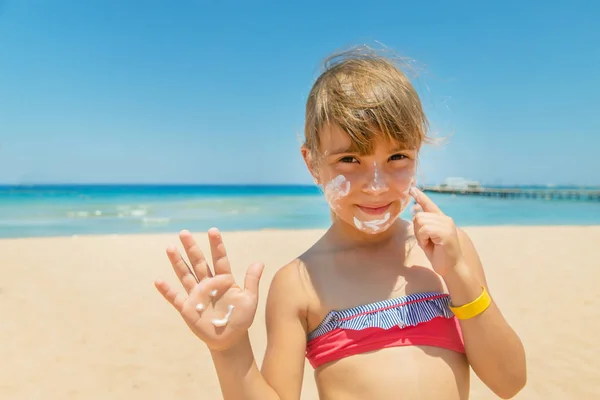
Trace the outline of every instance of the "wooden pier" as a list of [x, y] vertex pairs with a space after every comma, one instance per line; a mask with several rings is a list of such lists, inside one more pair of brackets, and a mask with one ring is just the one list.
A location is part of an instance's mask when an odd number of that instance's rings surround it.
[[486, 188], [482, 187], [465, 189], [459, 188], [454, 188], [435, 186], [426, 186], [421, 189], [427, 192], [431, 192], [447, 194], [462, 195], [470, 195], [486, 197], [511, 198], [523, 198], [553, 200], [568, 200], [591, 201], [600, 201], [600, 190], [586, 189], [568, 189], [538, 188], [534, 189], [508, 188]]

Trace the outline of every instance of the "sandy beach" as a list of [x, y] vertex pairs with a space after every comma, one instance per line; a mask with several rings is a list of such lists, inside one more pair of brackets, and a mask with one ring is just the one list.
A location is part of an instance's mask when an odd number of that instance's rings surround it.
[[[177, 283], [164, 252], [166, 246], [179, 243], [174, 235], [120, 236], [91, 236], [0, 240], [0, 358], [0, 398], [15, 400], [48, 399], [221, 399], [217, 378], [205, 345], [193, 336], [179, 316], [154, 288], [153, 279], [160, 278]], [[588, 227], [485, 227], [467, 228], [483, 260], [492, 294], [508, 320], [521, 336], [527, 352], [529, 375], [527, 387], [515, 398], [522, 399], [600, 399], [600, 346], [596, 345], [600, 332], [600, 292], [597, 287], [600, 276], [600, 226]], [[260, 259], [267, 264], [261, 286], [261, 304], [250, 335], [259, 364], [265, 348], [264, 301], [270, 280], [277, 269], [298, 255], [321, 235], [321, 230], [298, 231], [225, 232], [224, 236], [236, 276], [242, 280], [247, 265]], [[302, 399], [317, 399], [311, 367], [307, 365]], [[495, 399], [493, 395], [473, 374], [472, 399]], [[205, 234], [195, 234], [204, 249], [208, 249]]]

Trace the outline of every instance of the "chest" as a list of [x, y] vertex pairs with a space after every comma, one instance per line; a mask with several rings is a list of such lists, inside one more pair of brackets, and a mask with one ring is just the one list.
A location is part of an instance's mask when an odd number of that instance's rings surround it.
[[401, 255], [391, 256], [369, 256], [354, 253], [350, 254], [340, 255], [328, 260], [322, 260], [320, 265], [316, 266], [311, 280], [314, 291], [314, 297], [309, 308], [308, 321], [309, 328], [316, 327], [331, 310], [342, 310], [404, 296], [414, 293], [429, 292], [445, 292], [445, 287], [442, 280], [432, 269], [426, 259], [415, 255], [405, 258]]

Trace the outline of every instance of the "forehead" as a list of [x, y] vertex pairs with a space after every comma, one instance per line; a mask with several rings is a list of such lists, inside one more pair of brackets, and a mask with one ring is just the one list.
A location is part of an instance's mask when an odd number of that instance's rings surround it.
[[[336, 125], [326, 125], [319, 131], [320, 151], [326, 156], [332, 154], [343, 152], [354, 153], [361, 153], [359, 146], [351, 139], [350, 135], [338, 126]], [[373, 142], [373, 152], [382, 151], [397, 150], [407, 148], [401, 143], [389, 140], [382, 135], [381, 136], [372, 138]]]
[[319, 136], [321, 148], [322, 151], [330, 151], [335, 148], [342, 147], [350, 147], [352, 144], [352, 142], [349, 135], [345, 132], [337, 125], [328, 125], [323, 126], [319, 133]]

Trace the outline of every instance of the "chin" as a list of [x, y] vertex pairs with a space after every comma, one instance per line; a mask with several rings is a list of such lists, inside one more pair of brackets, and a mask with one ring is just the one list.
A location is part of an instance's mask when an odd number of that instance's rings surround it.
[[362, 233], [375, 236], [386, 232], [395, 224], [400, 214], [397, 208], [390, 208], [380, 215], [353, 215], [351, 219], [351, 224], [353, 228]]

